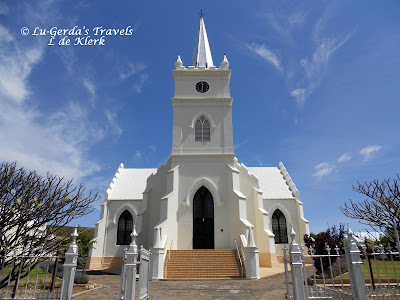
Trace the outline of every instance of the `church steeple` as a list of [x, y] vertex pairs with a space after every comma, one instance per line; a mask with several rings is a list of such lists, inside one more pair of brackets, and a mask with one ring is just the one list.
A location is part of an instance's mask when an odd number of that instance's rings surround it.
[[175, 94], [172, 99], [173, 107], [173, 131], [172, 154], [176, 159], [185, 159], [189, 157], [197, 157], [226, 156], [230, 159], [234, 157], [232, 118], [232, 98], [230, 94], [230, 82], [231, 72], [228, 61], [225, 55], [219, 68], [214, 66], [203, 18], [202, 12], [191, 65], [185, 68], [179, 55], [175, 62], [173, 73], [175, 85]]
[[200, 21], [199, 28], [192, 57], [191, 66], [209, 68], [207, 67], [214, 66], [213, 62], [210, 48], [207, 35], [203, 17], [203, 16], [202, 12], [200, 16]]

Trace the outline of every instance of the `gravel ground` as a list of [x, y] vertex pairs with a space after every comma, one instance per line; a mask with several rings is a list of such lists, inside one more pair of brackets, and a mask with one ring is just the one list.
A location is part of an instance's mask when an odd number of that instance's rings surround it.
[[[286, 291], [284, 274], [279, 274], [257, 280], [194, 280], [172, 281], [150, 281], [149, 295], [151, 299], [212, 299], [244, 299], [248, 300], [255, 299], [285, 299], [285, 295]], [[75, 300], [111, 300], [118, 299], [119, 295], [120, 281], [120, 275], [107, 275], [99, 273], [89, 275], [89, 280], [95, 284], [99, 284], [103, 287], [72, 298]]]

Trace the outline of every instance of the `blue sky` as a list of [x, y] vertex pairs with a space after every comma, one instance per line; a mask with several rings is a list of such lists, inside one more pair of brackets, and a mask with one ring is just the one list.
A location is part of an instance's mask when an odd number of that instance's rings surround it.
[[[172, 129], [173, 65], [179, 53], [185, 66], [189, 65], [197, 32], [200, 6], [202, 7], [214, 63], [218, 67], [225, 52], [232, 70], [231, 87], [235, 152], [239, 160], [248, 166], [277, 166], [280, 160], [284, 163], [299, 190], [311, 231], [318, 232], [330, 225], [349, 223], [354, 230], [362, 230], [364, 226], [343, 216], [338, 207], [348, 199], [361, 200], [361, 196], [351, 190], [355, 182], [392, 177], [399, 171], [400, 159], [399, 116], [400, 56], [400, 3], [396, 1], [308, 1], [304, 2], [258, 1], [168, 1], [75, 1], [10, 1], [0, 1], [0, 161], [18, 161], [18, 165], [44, 173], [48, 171], [80, 182], [103, 195], [120, 163], [133, 168], [157, 167], [168, 159], [171, 151]], [[70, 29], [74, 27], [89, 29], [93, 39], [93, 28], [101, 26], [106, 29], [133, 29], [132, 35], [104, 36], [105, 46], [49, 45], [50, 35], [34, 36], [34, 29]], [[99, 201], [94, 212], [73, 223], [92, 227], [99, 218]], [[20, 34], [23, 27], [29, 28], [29, 35]], [[68, 36], [74, 44], [76, 36]], [[56, 36], [55, 43], [64, 36]]]

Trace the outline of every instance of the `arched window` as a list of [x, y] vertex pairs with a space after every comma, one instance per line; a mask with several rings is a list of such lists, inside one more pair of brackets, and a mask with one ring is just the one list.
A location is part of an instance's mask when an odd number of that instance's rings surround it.
[[203, 116], [202, 116], [196, 121], [195, 128], [195, 141], [210, 141], [210, 124], [208, 120]]
[[288, 243], [286, 219], [283, 213], [278, 209], [273, 213], [272, 220], [272, 230], [275, 236], [275, 242], [276, 244], [283, 243]]
[[131, 236], [130, 236], [133, 230], [133, 219], [131, 214], [129, 211], [125, 210], [121, 215], [118, 222], [117, 241], [117, 245], [129, 245], [131, 242]]

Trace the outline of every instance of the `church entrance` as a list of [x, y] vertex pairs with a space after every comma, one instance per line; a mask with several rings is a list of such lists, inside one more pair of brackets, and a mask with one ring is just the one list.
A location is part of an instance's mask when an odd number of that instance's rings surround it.
[[196, 192], [193, 201], [193, 249], [214, 249], [214, 208], [213, 199], [212, 195], [208, 189], [203, 186]]

